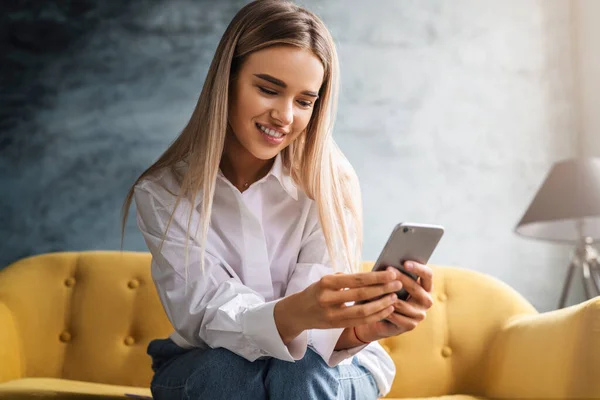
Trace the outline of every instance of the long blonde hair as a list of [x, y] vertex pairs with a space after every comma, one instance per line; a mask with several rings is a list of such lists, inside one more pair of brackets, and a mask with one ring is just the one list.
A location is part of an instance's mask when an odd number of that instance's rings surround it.
[[[243, 7], [229, 24], [217, 48], [196, 106], [189, 121], [181, 133], [159, 159], [139, 176], [128, 192], [122, 211], [122, 238], [135, 187], [139, 182], [165, 168], [173, 168], [182, 161], [188, 165], [180, 180], [180, 188], [170, 220], [165, 231], [165, 237], [182, 196], [194, 204], [199, 192], [201, 196], [200, 225], [196, 229], [201, 235], [198, 241], [203, 252], [206, 245], [217, 175], [228, 128], [228, 106], [230, 85], [246, 58], [252, 53], [271, 46], [282, 45], [292, 46], [312, 51], [324, 65], [324, 80], [310, 121], [305, 131], [281, 153], [284, 166], [289, 169], [292, 179], [317, 204], [320, 222], [330, 257], [335, 269], [339, 270], [339, 263], [346, 264], [351, 271], [359, 271], [362, 243], [362, 210], [360, 190], [356, 174], [332, 138], [333, 126], [336, 112], [339, 81], [339, 64], [334, 42], [323, 22], [313, 13], [289, 2], [274, 0], [258, 0]], [[189, 237], [193, 209], [190, 209], [187, 228]]]

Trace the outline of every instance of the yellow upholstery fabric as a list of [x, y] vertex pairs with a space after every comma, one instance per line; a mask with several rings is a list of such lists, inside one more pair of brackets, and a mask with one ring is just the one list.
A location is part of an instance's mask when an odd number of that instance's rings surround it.
[[0, 368], [0, 382], [17, 379], [23, 376], [21, 357], [21, 346], [12, 314], [6, 305], [0, 302], [0, 361], [5, 364], [4, 368]]
[[396, 380], [389, 397], [437, 396], [454, 393], [479, 394], [484, 393], [484, 379], [485, 353], [491, 341], [507, 319], [516, 314], [535, 314], [535, 310], [524, 298], [504, 284], [490, 277], [475, 272], [457, 268], [445, 267], [434, 267], [434, 304], [428, 313], [427, 319], [411, 332], [381, 341], [382, 345], [388, 349], [397, 367]]
[[[172, 329], [160, 303], [150, 276], [150, 255], [146, 253], [121, 252], [69, 252], [46, 254], [21, 260], [0, 271], [0, 396], [11, 392], [11, 398], [25, 398], [33, 393], [65, 396], [81, 393], [87, 396], [104, 395], [110, 398], [128, 393], [146, 394], [152, 374], [146, 348], [151, 339], [167, 337]], [[465, 269], [434, 266], [434, 304], [425, 320], [413, 332], [381, 341], [396, 363], [397, 375], [389, 398], [407, 398], [460, 400], [492, 398], [600, 398], [600, 379], [600, 297], [564, 310], [540, 314], [521, 296], [506, 285], [491, 277]], [[371, 263], [364, 263], [364, 270], [370, 269]]]
[[407, 398], [403, 398], [403, 400], [458, 400], [485, 400], [485, 398], [481, 397], [466, 395], [446, 395], [442, 396], [430, 397]]
[[[149, 268], [150, 255], [143, 253], [97, 252], [57, 253], [26, 258], [0, 271], [0, 302], [8, 307], [14, 317], [21, 344], [22, 377], [49, 377], [110, 384], [145, 387], [149, 385], [151, 371], [146, 349], [150, 340], [157, 337], [165, 337], [171, 332], [171, 326], [163, 311], [151, 279]], [[7, 365], [4, 361], [0, 365], [0, 376], [4, 376]], [[0, 347], [4, 349], [6, 345], [2, 343]]]
[[488, 363], [487, 395], [496, 398], [544, 398], [557, 397], [566, 399], [585, 398], [600, 398], [600, 298], [552, 313], [530, 316], [517, 316], [504, 325], [490, 348]]
[[150, 390], [146, 388], [141, 388], [125, 386], [94, 383], [51, 378], [25, 378], [7, 382], [0, 386], [0, 399], [2, 393], [9, 393], [11, 400], [43, 397], [62, 398], [94, 398], [99, 399], [99, 395], [104, 400], [107, 398], [122, 399], [125, 394], [131, 394], [149, 397], [151, 396]]

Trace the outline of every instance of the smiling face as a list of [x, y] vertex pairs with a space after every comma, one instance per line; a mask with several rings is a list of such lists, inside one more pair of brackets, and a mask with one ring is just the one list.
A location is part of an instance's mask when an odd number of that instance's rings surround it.
[[236, 147], [237, 156], [242, 156], [238, 151], [246, 152], [259, 160], [268, 160], [274, 157], [296, 139], [305, 129], [309, 123], [324, 75], [324, 69], [322, 63], [312, 52], [291, 46], [275, 46], [252, 53], [242, 65], [232, 86], [229, 110], [229, 122], [233, 131], [233, 142], [228, 147]]

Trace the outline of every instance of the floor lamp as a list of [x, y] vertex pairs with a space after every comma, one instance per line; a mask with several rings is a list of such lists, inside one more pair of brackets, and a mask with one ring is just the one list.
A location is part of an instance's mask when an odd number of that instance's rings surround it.
[[600, 241], [600, 158], [587, 158], [566, 160], [554, 164], [515, 230], [520, 235], [536, 239], [575, 244], [559, 303], [559, 308], [564, 308], [574, 275], [580, 269], [585, 294], [588, 299], [600, 295], [600, 262], [598, 253], [594, 246], [594, 241]]

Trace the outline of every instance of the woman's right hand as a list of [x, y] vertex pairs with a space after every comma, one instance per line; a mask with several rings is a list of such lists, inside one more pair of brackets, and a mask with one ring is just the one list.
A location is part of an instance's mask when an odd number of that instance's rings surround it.
[[[341, 273], [325, 276], [302, 291], [281, 300], [275, 306], [275, 321], [283, 340], [287, 343], [303, 331], [309, 329], [345, 328], [370, 323], [384, 319], [394, 312], [394, 305], [397, 299], [396, 292], [402, 288], [402, 283], [396, 279], [396, 275], [392, 269], [383, 271], [371, 272], [364, 272], [349, 274]], [[353, 301], [354, 305], [345, 305]], [[371, 299], [376, 299], [368, 302], [363, 301]]]

